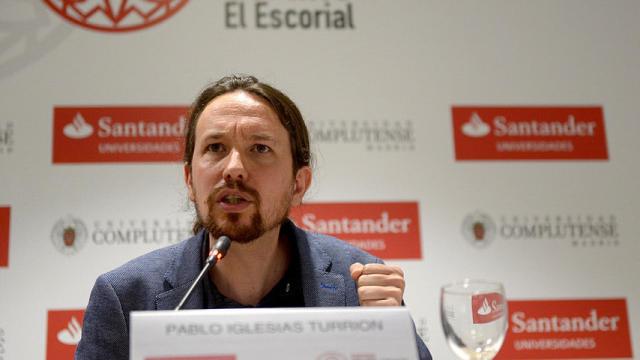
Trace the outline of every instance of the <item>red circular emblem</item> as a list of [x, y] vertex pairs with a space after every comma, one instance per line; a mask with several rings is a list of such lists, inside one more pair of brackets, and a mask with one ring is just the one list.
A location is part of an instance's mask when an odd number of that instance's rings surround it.
[[152, 26], [172, 16], [186, 4], [188, 0], [71, 0], [43, 0], [50, 8], [70, 22], [89, 29], [108, 32], [123, 32], [139, 30]]

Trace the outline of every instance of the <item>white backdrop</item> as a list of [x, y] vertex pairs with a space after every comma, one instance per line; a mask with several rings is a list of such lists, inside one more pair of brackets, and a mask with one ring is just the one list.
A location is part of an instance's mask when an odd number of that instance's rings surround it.
[[[173, 16], [144, 30], [116, 33], [91, 30], [69, 23], [40, 1], [0, 0], [0, 130], [12, 125], [11, 142], [0, 155], [0, 206], [11, 207], [9, 266], [0, 268], [0, 336], [5, 359], [45, 359], [48, 309], [83, 309], [96, 276], [158, 246], [153, 244], [98, 245], [89, 236], [83, 248], [66, 255], [54, 246], [51, 235], [59, 219], [81, 219], [90, 235], [97, 229], [155, 228], [164, 226], [186, 232], [191, 218], [179, 162], [52, 164], [53, 108], [59, 106], [187, 105], [207, 83], [231, 72], [251, 73], [283, 90], [295, 100], [309, 122], [327, 125], [331, 122], [382, 124], [411, 123], [414, 142], [395, 146], [318, 139], [313, 145], [317, 162], [308, 202], [358, 202], [419, 201], [422, 260], [391, 260], [405, 268], [407, 280], [406, 301], [434, 356], [441, 359], [453, 358], [444, 340], [439, 321], [439, 286], [466, 277], [502, 280], [510, 299], [575, 299], [626, 298], [633, 348], [640, 349], [640, 285], [635, 274], [640, 273], [640, 196], [636, 186], [640, 178], [638, 102], [640, 91], [640, 4], [636, 1], [458, 1], [390, 0], [270, 1], [270, 8], [352, 8], [354, 29], [256, 29], [249, 14], [246, 29], [225, 28], [224, 1], [190, 1]], [[455, 161], [451, 109], [453, 105], [536, 106], [602, 106], [604, 113], [609, 160], [497, 161]], [[615, 217], [619, 236], [600, 245], [574, 246], [570, 241], [544, 238], [508, 239], [498, 236], [484, 248], [473, 247], [462, 235], [463, 218], [478, 210], [500, 224], [502, 217]], [[255, 1], [244, 0], [249, 12]]]

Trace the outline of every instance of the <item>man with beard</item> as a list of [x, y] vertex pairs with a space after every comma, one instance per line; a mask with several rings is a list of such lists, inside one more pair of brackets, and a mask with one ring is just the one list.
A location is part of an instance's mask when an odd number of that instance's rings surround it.
[[[300, 204], [312, 178], [310, 146], [306, 126], [298, 109], [286, 95], [250, 76], [230, 76], [221, 79], [204, 90], [191, 107], [185, 139], [184, 172], [188, 193], [197, 213], [193, 237], [178, 244], [149, 253], [99, 277], [92, 291], [84, 319], [83, 334], [76, 353], [76, 359], [127, 359], [129, 352], [128, 331], [130, 310], [169, 310], [175, 307], [201, 269], [210, 248], [224, 234], [233, 240], [226, 258], [215, 266], [186, 303], [184, 309], [254, 307], [356, 306], [401, 306], [405, 279], [399, 267], [386, 265], [380, 260], [337, 239], [304, 231], [288, 220], [289, 208]], [[416, 336], [421, 359], [431, 359], [430, 354], [421, 339]]]

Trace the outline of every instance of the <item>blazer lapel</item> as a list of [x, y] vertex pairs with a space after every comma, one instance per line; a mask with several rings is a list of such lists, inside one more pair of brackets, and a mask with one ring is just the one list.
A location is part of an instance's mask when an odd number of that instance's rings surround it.
[[330, 256], [317, 244], [309, 240], [306, 233], [298, 228], [289, 221], [283, 226], [290, 226], [292, 229], [291, 233], [296, 241], [300, 258], [302, 278], [303, 294], [305, 302], [305, 306], [312, 307], [340, 307], [346, 305], [345, 279], [340, 273], [331, 273], [332, 260]]
[[[157, 295], [155, 301], [157, 310], [173, 310], [178, 304], [201, 270], [202, 262], [202, 257], [201, 253], [203, 242], [206, 237], [206, 232], [202, 231], [200, 233], [186, 241], [183, 247], [177, 248], [173, 263], [164, 275], [164, 284], [165, 290]], [[202, 286], [197, 286], [188, 302], [184, 305], [183, 309], [199, 309], [203, 308], [203, 291]]]

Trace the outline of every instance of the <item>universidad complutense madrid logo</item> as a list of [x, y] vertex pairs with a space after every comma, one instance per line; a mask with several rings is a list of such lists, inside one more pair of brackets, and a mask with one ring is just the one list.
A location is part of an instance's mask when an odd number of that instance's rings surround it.
[[456, 160], [608, 160], [608, 155], [604, 117], [602, 107], [596, 106], [572, 107], [559, 107], [532, 106], [524, 107], [452, 106], [452, 113]]
[[633, 358], [629, 322], [627, 312], [626, 299], [615, 298], [611, 299], [508, 300], [509, 324], [506, 338], [496, 359], [500, 360], [521, 359], [556, 359]]
[[481, 212], [477, 211], [466, 216], [463, 221], [462, 228], [462, 232], [465, 239], [474, 246], [478, 248], [483, 248], [493, 241], [496, 235], [496, 225], [491, 217]]
[[0, 206], [0, 267], [8, 267], [9, 263], [9, 249], [10, 227], [10, 215], [11, 209], [7, 206]]
[[292, 208], [290, 218], [299, 226], [311, 231], [334, 236], [383, 259], [422, 259], [421, 245], [419, 208], [417, 202], [346, 202], [344, 203], [308, 203]]
[[53, 115], [54, 120], [53, 131], [53, 164], [72, 163], [131, 162], [176, 162], [181, 159], [183, 135], [186, 124], [186, 114], [188, 110], [186, 106], [101, 106], [85, 107], [62, 106], [54, 108]]
[[72, 310], [49, 310], [47, 318], [47, 333], [46, 360], [70, 360], [74, 358], [74, 354], [77, 346], [80, 341], [82, 334], [82, 326], [84, 314], [84, 310], [80, 309]]
[[84, 248], [88, 240], [88, 231], [87, 227], [83, 221], [71, 216], [66, 216], [56, 222], [51, 232], [51, 241], [55, 248], [61, 253], [67, 255], [74, 255]]
[[100, 0], [80, 1], [58, 0], [44, 0], [45, 5], [71, 23], [88, 29], [106, 32], [126, 32], [144, 29], [155, 25], [176, 14], [189, 0]]

